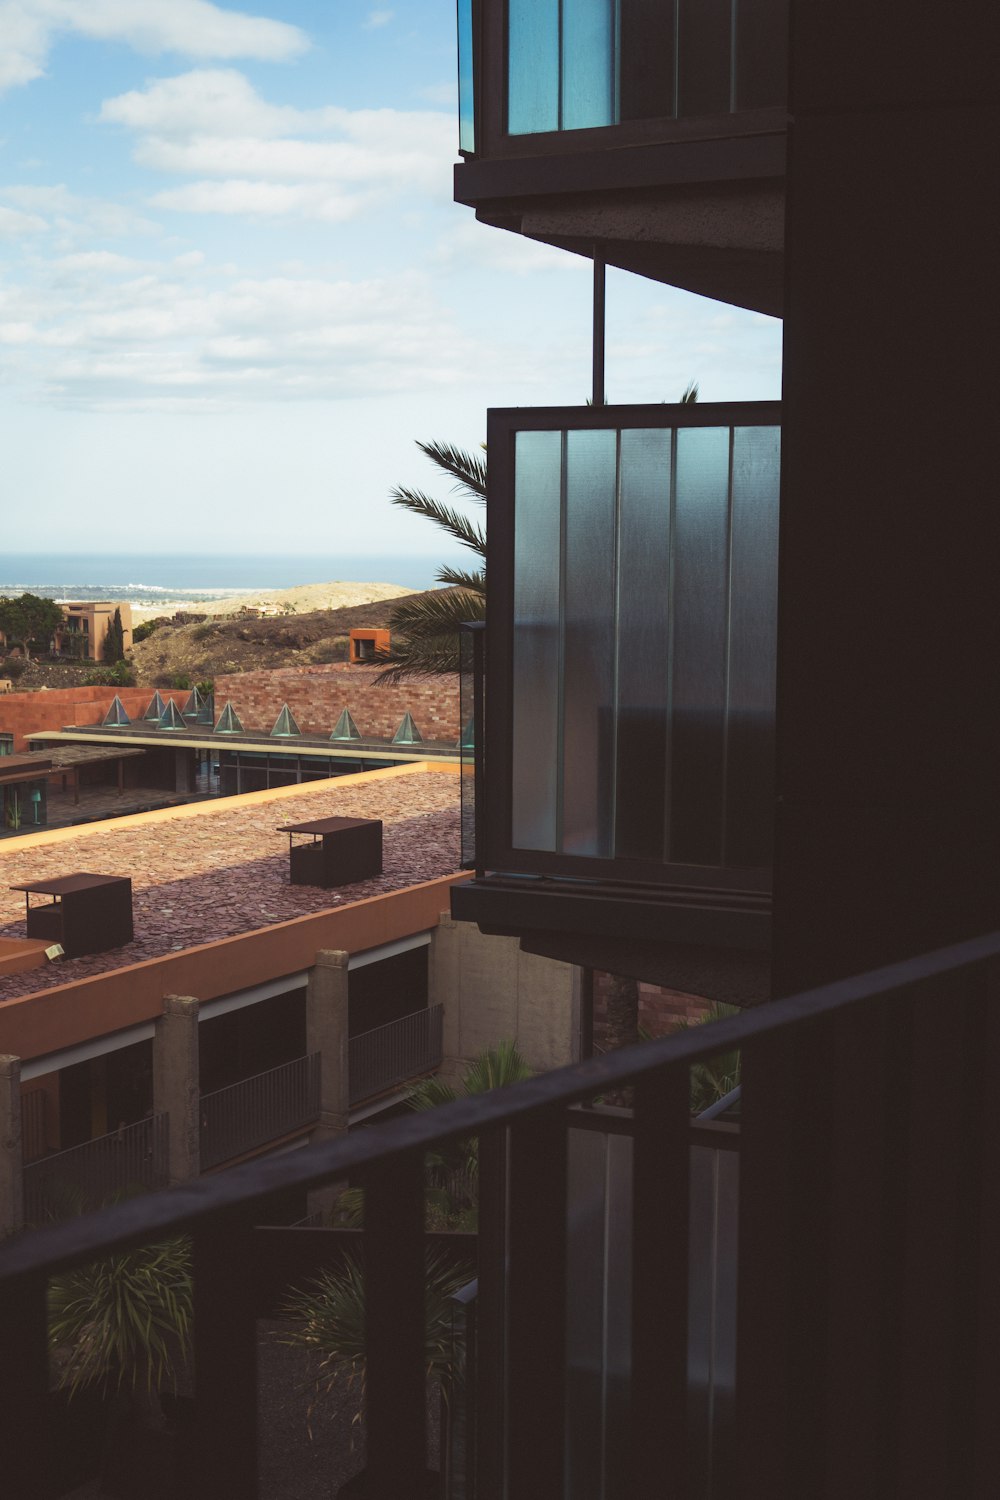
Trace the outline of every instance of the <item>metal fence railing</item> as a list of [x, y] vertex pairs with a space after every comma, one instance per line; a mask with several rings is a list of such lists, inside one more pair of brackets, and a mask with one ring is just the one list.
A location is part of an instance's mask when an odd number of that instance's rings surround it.
[[[615, 1434], [608, 1403], [622, 1402], [621, 1440], [607, 1443], [603, 1466], [619, 1495], [783, 1500], [818, 1495], [984, 1496], [996, 1492], [997, 1210], [1000, 1146], [990, 1063], [1000, 1045], [999, 932], [757, 1006], [734, 1016], [277, 1156], [244, 1163], [214, 1177], [19, 1236], [0, 1244], [0, 1417], [6, 1495], [44, 1500], [55, 1436], [45, 1307], [50, 1276], [119, 1250], [189, 1232], [193, 1256], [195, 1413], [177, 1436], [189, 1500], [254, 1500], [267, 1486], [258, 1465], [258, 1421], [274, 1399], [272, 1384], [258, 1384], [259, 1274], [284, 1244], [291, 1280], [306, 1231], [254, 1227], [287, 1197], [349, 1181], [365, 1192], [366, 1496], [375, 1500], [428, 1492], [425, 1157], [475, 1137], [479, 1167], [478, 1285], [473, 1393], [476, 1442], [465, 1469], [476, 1497], [567, 1495], [567, 1464], [579, 1475], [597, 1437]], [[691, 1068], [739, 1046], [743, 1060], [738, 1182], [692, 1171]], [[569, 1138], [581, 1128], [578, 1108], [631, 1087], [630, 1151], [606, 1173], [602, 1141], [585, 1164]], [[601, 1238], [603, 1214], [612, 1261], [608, 1274], [583, 1251]], [[594, 1421], [576, 1423], [570, 1391], [591, 1405]], [[736, 1286], [722, 1276], [735, 1226]], [[590, 1376], [595, 1351], [605, 1362], [606, 1380]], [[701, 1244], [718, 1245], [717, 1266], [706, 1264]]]
[[61, 1152], [28, 1163], [23, 1170], [25, 1222], [32, 1226], [69, 1218], [97, 1208], [122, 1195], [136, 1190], [147, 1191], [166, 1186], [168, 1179], [168, 1159], [167, 1114], [161, 1113]]
[[349, 1042], [349, 1098], [351, 1106], [435, 1068], [442, 1061], [443, 1006], [433, 1006], [413, 1013], [400, 1019], [354, 1037]]
[[201, 1170], [239, 1156], [308, 1124], [318, 1118], [320, 1098], [320, 1054], [314, 1053], [248, 1078], [235, 1085], [201, 1096]]

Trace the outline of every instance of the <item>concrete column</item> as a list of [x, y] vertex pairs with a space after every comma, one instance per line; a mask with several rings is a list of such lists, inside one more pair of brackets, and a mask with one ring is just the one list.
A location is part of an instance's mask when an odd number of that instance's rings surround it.
[[320, 1120], [313, 1139], [326, 1139], [347, 1133], [349, 1106], [348, 1027], [348, 953], [338, 950], [319, 951], [307, 982], [306, 1017], [307, 1051], [320, 1053]]
[[20, 1083], [20, 1058], [9, 1055], [0, 1055], [0, 1240], [21, 1230], [24, 1224], [21, 1096]]
[[[320, 950], [307, 980], [306, 1017], [307, 1052], [320, 1054], [320, 1116], [312, 1139], [318, 1141], [347, 1135], [349, 1124], [348, 972], [349, 954], [341, 950]], [[334, 1183], [308, 1194], [309, 1212], [327, 1215], [344, 1184]]]
[[200, 1172], [200, 1100], [198, 1022], [199, 1002], [197, 998], [169, 995], [163, 999], [163, 1014], [156, 1023], [153, 1047], [153, 1100], [155, 1113], [166, 1112], [169, 1118], [169, 1180], [172, 1185], [198, 1176]]

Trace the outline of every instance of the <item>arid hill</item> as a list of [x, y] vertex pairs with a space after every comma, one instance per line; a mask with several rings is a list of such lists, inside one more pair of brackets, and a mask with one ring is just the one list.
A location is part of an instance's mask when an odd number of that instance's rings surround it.
[[140, 684], [167, 686], [175, 676], [186, 675], [193, 683], [223, 675], [262, 669], [347, 661], [349, 630], [358, 627], [386, 627], [394, 605], [418, 595], [409, 595], [340, 608], [264, 618], [210, 618], [187, 624], [163, 623], [133, 648], [132, 661]]

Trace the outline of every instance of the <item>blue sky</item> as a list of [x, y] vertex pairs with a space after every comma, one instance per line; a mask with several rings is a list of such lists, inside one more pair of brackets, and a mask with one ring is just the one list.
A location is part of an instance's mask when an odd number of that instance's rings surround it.
[[[456, 143], [453, 0], [280, 0], [239, 6], [202, 0], [0, 0], [0, 439], [3, 449], [2, 543], [8, 551], [179, 550], [189, 540], [202, 551], [439, 553], [435, 531], [387, 505], [392, 483], [434, 484], [414, 438], [480, 442], [487, 405], [581, 403], [588, 394], [590, 275], [583, 261], [478, 223], [449, 196]], [[607, 382], [610, 401], [675, 400], [689, 379], [699, 380], [703, 399], [774, 398], [780, 393], [779, 323], [614, 271], [609, 273]]]

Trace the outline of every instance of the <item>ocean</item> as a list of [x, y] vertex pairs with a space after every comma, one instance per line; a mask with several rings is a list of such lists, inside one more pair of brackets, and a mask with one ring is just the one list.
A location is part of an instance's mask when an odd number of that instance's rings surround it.
[[110, 598], [138, 606], [153, 606], [162, 601], [190, 602], [333, 581], [393, 583], [416, 590], [433, 587], [438, 560], [430, 556], [385, 554], [375, 555], [296, 555], [120, 554], [0, 553], [0, 597], [28, 592], [59, 600], [101, 600]]

